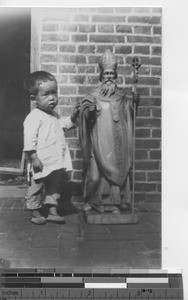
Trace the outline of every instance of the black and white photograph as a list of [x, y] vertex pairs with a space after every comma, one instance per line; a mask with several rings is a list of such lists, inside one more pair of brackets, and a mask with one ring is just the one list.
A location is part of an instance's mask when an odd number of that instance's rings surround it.
[[144, 6], [120, 6], [86, 7], [0, 7], [0, 248], [0, 262], [2, 268], [88, 268], [103, 269], [107, 268], [120, 269], [162, 269], [161, 231], [161, 137], [162, 73], [162, 7]]

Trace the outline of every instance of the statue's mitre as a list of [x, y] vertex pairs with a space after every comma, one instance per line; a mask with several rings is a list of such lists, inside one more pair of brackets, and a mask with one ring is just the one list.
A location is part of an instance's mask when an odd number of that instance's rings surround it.
[[110, 69], [116, 71], [117, 65], [117, 60], [114, 54], [108, 49], [102, 56], [99, 61], [99, 66], [102, 72], [103, 72], [108, 69]]

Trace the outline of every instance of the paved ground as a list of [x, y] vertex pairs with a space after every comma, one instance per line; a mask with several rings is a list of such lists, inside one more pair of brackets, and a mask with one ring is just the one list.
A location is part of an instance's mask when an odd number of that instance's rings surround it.
[[34, 267], [38, 268], [47, 267], [94, 268], [98, 267], [123, 268], [161, 268], [161, 213], [159, 204], [146, 204], [140, 203], [136, 205], [136, 212], [138, 215], [139, 223], [130, 225], [96, 225], [86, 224], [81, 208], [80, 202], [77, 202], [68, 195], [61, 208], [64, 212], [66, 220], [66, 225], [59, 225], [50, 223], [40, 226], [35, 225], [30, 222], [30, 213], [25, 206], [25, 197], [27, 193], [27, 186], [23, 184], [19, 185], [6, 185], [0, 184], [0, 258], [10, 262], [10, 267], [15, 268], [23, 268]]

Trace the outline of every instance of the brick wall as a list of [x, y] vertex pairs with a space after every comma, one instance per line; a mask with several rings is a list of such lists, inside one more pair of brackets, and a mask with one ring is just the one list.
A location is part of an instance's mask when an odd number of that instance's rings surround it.
[[[161, 144], [161, 8], [156, 8], [106, 7], [104, 8], [75, 8], [33, 9], [32, 14], [33, 18], [37, 15], [38, 22], [36, 27], [38, 46], [38, 69], [49, 71], [57, 77], [59, 84], [59, 103], [58, 110], [61, 115], [69, 115], [76, 102], [83, 98], [86, 93], [90, 91], [92, 87], [98, 83], [99, 74], [98, 63], [99, 59], [106, 49], [111, 49], [116, 55], [118, 59], [118, 85], [126, 88], [129, 97], [132, 89], [132, 74], [131, 63], [134, 56], [140, 57], [142, 65], [139, 71], [139, 76], [138, 91], [141, 97], [136, 123], [136, 169], [135, 174], [136, 182], [135, 186], [136, 200], [155, 201], [160, 199], [160, 193], [161, 171], [160, 167], [161, 155], [160, 142]], [[72, 180], [78, 182], [82, 181], [82, 155], [78, 138], [78, 131], [75, 129], [68, 132], [66, 136], [70, 147], [74, 170], [72, 176]], [[35, 40], [34, 35], [30, 39]]]

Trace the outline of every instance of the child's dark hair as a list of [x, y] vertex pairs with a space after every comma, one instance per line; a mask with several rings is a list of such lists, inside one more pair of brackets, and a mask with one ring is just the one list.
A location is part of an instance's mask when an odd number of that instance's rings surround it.
[[37, 71], [32, 73], [31, 73], [26, 79], [24, 82], [24, 88], [28, 91], [30, 95], [37, 95], [38, 91], [38, 87], [44, 82], [51, 81], [55, 81], [57, 84], [57, 81], [54, 75], [45, 71]]

